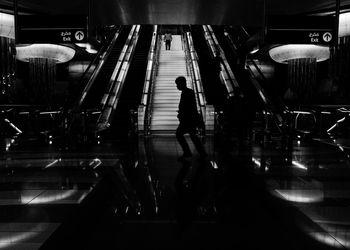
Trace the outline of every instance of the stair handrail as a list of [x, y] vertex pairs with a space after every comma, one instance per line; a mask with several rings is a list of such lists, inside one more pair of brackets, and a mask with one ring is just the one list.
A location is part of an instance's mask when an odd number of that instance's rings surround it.
[[157, 38], [155, 45], [154, 64], [152, 70], [152, 77], [150, 83], [148, 101], [147, 99], [147, 104], [145, 118], [145, 135], [149, 135], [151, 130], [152, 109], [152, 102], [154, 91], [154, 83], [156, 76], [158, 72], [159, 61], [159, 57], [161, 48], [161, 43], [162, 41], [160, 33], [159, 35], [158, 33]]
[[[198, 56], [196, 51], [194, 47], [192, 36], [190, 32], [186, 32], [184, 36], [185, 38], [186, 44], [185, 49], [185, 53], [187, 53], [186, 57], [188, 57], [188, 61], [192, 82], [193, 88], [195, 92], [197, 99], [196, 97], [197, 108], [199, 111], [202, 119], [203, 119], [205, 126], [205, 130], [211, 130], [212, 130], [213, 126], [213, 124], [209, 124], [211, 120], [208, 116], [207, 107], [208, 106], [203, 88], [203, 86], [198, 63]], [[205, 133], [205, 131], [200, 132]]]
[[100, 132], [109, 128], [115, 111], [117, 107], [124, 84], [125, 80], [129, 67], [130, 63], [130, 59], [134, 53], [135, 49], [139, 36], [140, 25], [133, 25], [126, 42], [120, 55], [116, 66], [113, 72], [109, 82], [109, 86], [108, 90], [104, 95], [101, 101], [101, 113], [98, 119], [96, 128], [96, 132]]
[[192, 88], [195, 94], [196, 100], [197, 111], [200, 113], [201, 117], [203, 117], [202, 107], [201, 103], [202, 104], [200, 99], [199, 96], [200, 95], [197, 88], [196, 79], [194, 70], [194, 66], [192, 61], [191, 52], [190, 53], [191, 50], [187, 35], [187, 33], [183, 33], [182, 37], [181, 35], [182, 41], [182, 45], [185, 53], [186, 63], [186, 68], [189, 75], [190, 75], [191, 83]]
[[155, 74], [158, 63], [158, 56], [159, 52], [157, 44], [159, 41], [158, 29], [158, 25], [154, 25], [153, 33], [152, 38], [151, 45], [148, 54], [148, 60], [146, 74], [144, 84], [143, 92], [138, 110], [138, 130], [144, 132], [144, 135], [148, 135], [150, 130], [150, 110], [152, 91], [153, 82], [155, 78]]

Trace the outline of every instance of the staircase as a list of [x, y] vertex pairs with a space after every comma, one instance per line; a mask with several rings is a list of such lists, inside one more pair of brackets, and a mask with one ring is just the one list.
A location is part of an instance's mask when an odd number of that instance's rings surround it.
[[183, 49], [181, 37], [180, 35], [173, 35], [173, 38], [171, 46], [171, 50], [166, 50], [163, 41], [162, 43], [159, 58], [159, 63], [157, 75], [154, 82], [152, 105], [152, 109], [151, 130], [152, 134], [166, 134], [170, 133], [173, 134], [178, 125], [177, 113], [181, 92], [176, 88], [175, 79], [179, 76], [186, 76], [188, 87], [190, 83], [186, 68], [186, 64], [185, 53]]

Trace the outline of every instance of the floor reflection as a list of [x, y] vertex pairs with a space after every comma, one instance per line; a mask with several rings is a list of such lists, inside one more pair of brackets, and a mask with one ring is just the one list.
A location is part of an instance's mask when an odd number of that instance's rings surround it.
[[203, 214], [207, 208], [207, 204], [206, 204], [210, 190], [210, 185], [209, 166], [211, 165], [210, 161], [200, 158], [192, 160], [180, 160], [181, 167], [178, 173], [174, 184], [176, 192], [176, 217], [179, 224], [181, 230], [183, 230], [190, 225], [192, 221], [196, 219], [200, 219]]

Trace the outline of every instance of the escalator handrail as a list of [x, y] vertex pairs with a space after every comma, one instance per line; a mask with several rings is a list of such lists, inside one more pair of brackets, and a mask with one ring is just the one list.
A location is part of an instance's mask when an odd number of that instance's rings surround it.
[[143, 117], [143, 127], [144, 135], [147, 135], [149, 132], [149, 112], [150, 112], [149, 108], [151, 97], [152, 88], [154, 76], [154, 72], [155, 72], [154, 68], [157, 67], [157, 55], [156, 57], [157, 52], [158, 32], [158, 25], [154, 25], [154, 27], [151, 44], [148, 54], [148, 59], [147, 68], [144, 85], [143, 94], [141, 99], [141, 103], [140, 105], [144, 107], [143, 111], [141, 112], [144, 112]]
[[[260, 91], [263, 90], [263, 89], [258, 81], [256, 80], [258, 84], [258, 89], [259, 93], [263, 93], [264, 97], [269, 103], [270, 111], [273, 115], [275, 118], [274, 122], [275, 121], [278, 126], [277, 126], [280, 130], [281, 132], [281, 128], [284, 122], [282, 116], [288, 117], [291, 116], [291, 112], [285, 104], [281, 98], [277, 97], [277, 101], [280, 108], [280, 114], [275, 114], [277, 109], [274, 102], [271, 99], [266, 92], [267, 91]], [[258, 73], [263, 82], [268, 82], [268, 81], [263, 73], [255, 62], [250, 54], [249, 55], [248, 53], [247, 58], [252, 64]], [[240, 26], [240, 30], [243, 34], [244, 36], [244, 40], [248, 40], [250, 36], [248, 32], [245, 30], [243, 26]], [[255, 79], [254, 74], [251, 68], [249, 66], [248, 68], [250, 75], [250, 77]], [[233, 43], [233, 39], [229, 39], [231, 40], [229, 41]]]
[[210, 25], [202, 25], [203, 29], [205, 37], [206, 37], [207, 43], [213, 57], [215, 56], [216, 51], [219, 51], [223, 62], [222, 66], [224, 70], [221, 71], [222, 80], [226, 88], [228, 96], [229, 97], [234, 95], [234, 88], [239, 89], [239, 85], [228, 63], [225, 55], [222, 48], [221, 47], [216, 38]]
[[[207, 30], [208, 28], [209, 33], [213, 40], [216, 47], [220, 49], [222, 60], [223, 58], [223, 66], [228, 76], [231, 83], [234, 87], [239, 89], [240, 87], [238, 82], [235, 77], [233, 72], [223, 50], [220, 45], [218, 41], [211, 25], [207, 25]], [[231, 94], [231, 92], [228, 93]]]
[[120, 56], [117, 64], [109, 82], [111, 83], [108, 89], [108, 93], [106, 93], [101, 101], [102, 108], [101, 109], [101, 113], [98, 119], [96, 128], [98, 133], [99, 132], [106, 129], [110, 126], [113, 116], [118, 104], [125, 80], [126, 75], [129, 68], [130, 63], [130, 59], [134, 53], [136, 45], [138, 41], [140, 25], [134, 25], [130, 32], [128, 39], [125, 44], [122, 52]]
[[[107, 46], [108, 46], [106, 50], [101, 49], [98, 53], [94, 60], [100, 60], [95, 68], [80, 97], [79, 100], [73, 108], [72, 111], [75, 112], [79, 112], [80, 109], [88, 93], [95, 81], [101, 70], [103, 66], [110, 54], [122, 30], [122, 28], [120, 28], [115, 34], [111, 41]], [[88, 73], [89, 67], [84, 71]]]
[[187, 57], [189, 61], [189, 66], [192, 82], [193, 88], [195, 92], [197, 99], [196, 97], [197, 109], [199, 110], [200, 114], [204, 120], [205, 116], [206, 99], [202, 86], [202, 81], [200, 77], [198, 64], [197, 59], [197, 54], [193, 45], [193, 42], [192, 37], [190, 32], [184, 33], [186, 59]]
[[[249, 64], [247, 68], [249, 73], [248, 75], [252, 84], [257, 91], [263, 102], [265, 107], [265, 111], [273, 115], [274, 119], [273, 119], [276, 124], [279, 131], [282, 132], [281, 128], [283, 125], [283, 120], [282, 115], [286, 115], [287, 116], [289, 115], [289, 111], [282, 101], [280, 101], [282, 109], [282, 114], [278, 114], [275, 112], [277, 109], [271, 99], [267, 94], [265, 90], [261, 87], [261, 85], [258, 80], [257, 80], [253, 71], [250, 66]], [[258, 73], [260, 78], [265, 82], [267, 82], [267, 80], [260, 69], [250, 55], [248, 53], [247, 58], [252, 64]], [[236, 54], [237, 47], [233, 41], [233, 40], [230, 34], [225, 34], [226, 39], [232, 51]], [[241, 27], [243, 33], [246, 38], [250, 36], [248, 34], [243, 27]]]
[[109, 98], [112, 93], [115, 82], [118, 77], [119, 73], [121, 69], [131, 42], [132, 42], [136, 27], [136, 25], [133, 25], [126, 40], [122, 49], [119, 55], [117, 63], [112, 73], [108, 83], [107, 87], [103, 96], [100, 102], [100, 108], [102, 111], [105, 107]]
[[[81, 108], [83, 103], [84, 103], [85, 99], [94, 83], [102, 68], [105, 63], [109, 57], [116, 42], [123, 29], [121, 26], [116, 32], [113, 37], [110, 43], [106, 43], [107, 48], [105, 49], [107, 50], [102, 50], [103, 48], [98, 52], [102, 54], [96, 56], [95, 58], [96, 60], [100, 60], [94, 70], [90, 77], [88, 82], [84, 88], [80, 97], [76, 103], [69, 112], [68, 115], [72, 117], [71, 118], [69, 122], [69, 124], [67, 124], [67, 134], [71, 134], [73, 127], [73, 125], [78, 117], [79, 114], [82, 113]], [[90, 112], [88, 113], [92, 112], [87, 110], [83, 112], [83, 113]], [[89, 71], [87, 69], [85, 72]]]
[[[258, 73], [260, 78], [264, 81], [262, 82], [266, 82], [268, 81], [263, 73], [250, 54], [248, 52], [247, 57], [247, 58], [252, 64]], [[249, 34], [243, 26], [240, 26], [240, 29], [243, 34], [244, 34], [245, 38], [245, 40], [249, 39], [250, 35]], [[278, 101], [279, 101], [282, 107], [283, 112], [288, 112], [288, 107], [284, 104], [282, 100], [279, 99]], [[229, 39], [230, 43], [234, 44], [232, 39], [230, 36], [230, 34], [227, 34], [227, 36]], [[249, 66], [248, 68], [249, 70], [252, 75], [254, 75]], [[270, 99], [272, 98], [268, 98], [266, 99]]]
[[[157, 30], [155, 30], [156, 36], [155, 35], [155, 40], [152, 41], [152, 49], [153, 53], [152, 54], [153, 58], [153, 62], [151, 70], [147, 100], [146, 109], [145, 108], [144, 127], [144, 134], [149, 136], [151, 123], [151, 118], [152, 114], [151, 113], [152, 109], [151, 105], [152, 105], [153, 94], [154, 82], [158, 70], [157, 70], [159, 62], [159, 58], [161, 46], [161, 42], [162, 40], [159, 34], [157, 34]], [[155, 29], [157, 28], [156, 26]]]
[[195, 93], [196, 99], [196, 101], [197, 111], [198, 109], [201, 114], [201, 106], [199, 96], [199, 94], [197, 90], [196, 80], [194, 71], [192, 63], [192, 58], [189, 51], [192, 50], [189, 48], [190, 46], [185, 32], [181, 37], [182, 38], [182, 42], [184, 46], [185, 57], [186, 59], [186, 63], [187, 73], [188, 71], [191, 79], [191, 81], [192, 87]]

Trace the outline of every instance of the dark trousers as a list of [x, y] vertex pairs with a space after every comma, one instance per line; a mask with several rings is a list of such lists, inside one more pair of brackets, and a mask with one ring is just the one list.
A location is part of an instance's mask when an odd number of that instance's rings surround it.
[[170, 50], [171, 42], [170, 40], [166, 40], [165, 43], [165, 48], [166, 50]]
[[183, 124], [180, 123], [176, 131], [176, 137], [184, 153], [185, 154], [187, 155], [191, 154], [191, 151], [187, 142], [184, 136], [184, 134], [189, 133], [191, 139], [196, 149], [200, 155], [206, 155], [205, 149], [200, 140], [196, 134], [196, 127], [192, 126], [187, 126]]

